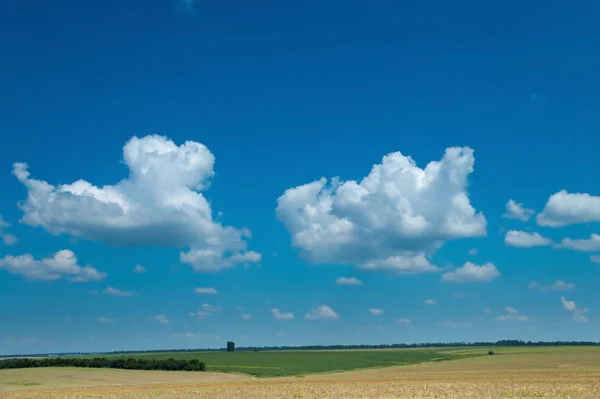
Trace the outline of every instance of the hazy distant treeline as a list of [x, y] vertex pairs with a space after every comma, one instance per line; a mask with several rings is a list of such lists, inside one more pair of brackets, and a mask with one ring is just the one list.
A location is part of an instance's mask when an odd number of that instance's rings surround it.
[[[278, 350], [331, 350], [354, 349], [388, 349], [411, 348], [434, 348], [457, 347], [488, 347], [511, 346], [600, 346], [600, 342], [588, 341], [538, 341], [506, 340], [502, 340], [493, 342], [489, 341], [475, 342], [454, 342], [442, 343], [438, 342], [405, 344], [401, 343], [395, 344], [369, 345], [335, 345], [287, 346], [240, 347], [235, 348], [236, 351], [255, 351]], [[54, 356], [61, 356], [115, 354], [156, 353], [206, 352], [212, 352], [225, 351], [225, 348], [198, 348], [194, 349], [161, 349], [129, 351], [119, 351], [100, 353], [55, 353]], [[47, 354], [29, 355], [31, 357], [42, 356], [47, 356]], [[25, 356], [27, 355], [13, 355], [8, 357], [12, 357]]]
[[37, 367], [76, 367], [99, 368], [107, 368], [137, 370], [156, 370], [179, 371], [205, 371], [205, 364], [195, 359], [188, 360], [180, 359], [172, 359], [160, 360], [140, 358], [122, 358], [110, 359], [101, 357], [91, 358], [76, 358], [55, 357], [51, 358], [29, 358], [7, 359], [0, 361], [0, 369], [36, 368]]
[[[332, 350], [355, 349], [390, 349], [413, 348], [435, 348], [458, 347], [489, 347], [512, 346], [599, 346], [600, 342], [586, 341], [538, 341], [506, 340], [499, 341], [463, 342], [454, 342], [442, 343], [438, 342], [405, 344], [401, 343], [395, 344], [367, 345], [318, 345], [296, 346], [274, 346], [252, 347], [236, 347], [235, 351], [250, 351], [259, 350], [263, 351], [270, 350]], [[135, 353], [194, 352], [217, 351], [224, 351], [225, 347], [218, 349], [191, 349], [175, 350], [171, 349], [165, 350], [131, 351], [116, 351], [110, 353], [119, 354]]]

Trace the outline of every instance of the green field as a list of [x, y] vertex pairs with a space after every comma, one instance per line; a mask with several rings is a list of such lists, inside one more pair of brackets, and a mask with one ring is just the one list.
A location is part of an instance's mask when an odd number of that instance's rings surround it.
[[[236, 352], [156, 353], [136, 353], [131, 356], [196, 358], [212, 362], [215, 370], [229, 372], [188, 372], [56, 367], [0, 370], [0, 398], [13, 399], [137, 399], [141, 398], [172, 399], [206, 398], [217, 399], [235, 399], [262, 398], [266, 399], [301, 398], [389, 399], [393, 398], [414, 399], [450, 398], [455, 399], [596, 399], [600, 398], [600, 346], [547, 346], [537, 347], [457, 348], [380, 350]], [[241, 373], [253, 373], [260, 377], [315, 373], [298, 378], [256, 379]], [[343, 373], [332, 373], [327, 371], [361, 368]], [[455, 361], [435, 361], [444, 358], [462, 358]], [[403, 367], [377, 367], [391, 364], [403, 364]], [[494, 357], [486, 355], [491, 348], [497, 353]]]
[[143, 357], [153, 359], [198, 359], [206, 364], [206, 371], [231, 372], [248, 374], [259, 377], [295, 376], [317, 373], [399, 365], [407, 365], [428, 362], [433, 362], [485, 355], [488, 351], [480, 349], [466, 352], [452, 353], [445, 350], [357, 350], [335, 351], [266, 351], [252, 352], [248, 351], [228, 352], [186, 352], [142, 353], [107, 357]]

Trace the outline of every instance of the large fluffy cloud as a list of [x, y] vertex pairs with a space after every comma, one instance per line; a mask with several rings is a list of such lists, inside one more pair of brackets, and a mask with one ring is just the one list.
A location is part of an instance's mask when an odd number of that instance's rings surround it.
[[141, 138], [133, 137], [123, 147], [123, 160], [129, 170], [129, 175], [114, 185], [96, 186], [84, 180], [78, 180], [70, 184], [53, 185], [45, 181], [32, 179], [26, 163], [14, 163], [13, 173], [27, 188], [27, 199], [19, 205], [24, 213], [22, 222], [34, 226], [40, 226], [53, 234], [69, 234], [74, 236], [118, 246], [165, 246], [192, 249], [181, 253], [181, 260], [200, 270], [216, 270], [231, 267], [238, 263], [256, 262], [260, 260], [260, 254], [246, 250], [247, 246], [245, 239], [251, 237], [248, 230], [225, 226], [213, 221], [211, 207], [201, 192], [208, 188], [213, 175], [214, 157], [207, 147], [197, 142], [188, 141], [179, 146], [165, 137], [153, 135]]
[[516, 231], [512, 230], [508, 231], [505, 237], [505, 244], [509, 246], [519, 247], [524, 248], [529, 248], [541, 246], [547, 246], [552, 244], [552, 240], [542, 236], [538, 233], [534, 232], [530, 233], [523, 231]]
[[386, 155], [380, 164], [374, 165], [368, 175], [360, 181], [332, 179], [329, 184], [325, 178], [287, 190], [278, 200], [276, 213], [292, 236], [293, 245], [301, 249], [303, 256], [313, 263], [331, 263], [352, 264], [368, 270], [387, 270], [405, 273], [433, 272], [440, 269], [428, 262], [427, 257], [441, 247], [445, 241], [468, 237], [486, 236], [486, 219], [471, 206], [467, 190], [467, 179], [474, 166], [473, 149], [455, 147], [447, 149], [441, 161], [431, 162], [423, 169], [419, 168], [411, 158], [398, 152]]
[[595, 222], [600, 222], [600, 197], [591, 195], [586, 193], [569, 193], [565, 190], [562, 190], [549, 197], [544, 209], [536, 218], [538, 225], [552, 227], [558, 227], [580, 223]]
[[30, 280], [57, 280], [64, 278], [74, 282], [80, 282], [99, 281], [105, 278], [106, 274], [98, 271], [91, 266], [80, 266], [74, 253], [69, 250], [61, 250], [50, 257], [39, 260], [35, 260], [31, 254], [27, 254], [19, 256], [7, 256], [0, 260], [0, 269], [4, 269], [13, 274], [19, 274]]

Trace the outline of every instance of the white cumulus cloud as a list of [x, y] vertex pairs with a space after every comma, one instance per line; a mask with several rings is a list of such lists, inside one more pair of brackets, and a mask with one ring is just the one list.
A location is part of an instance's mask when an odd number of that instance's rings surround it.
[[361, 281], [354, 277], [348, 277], [350, 278], [345, 277], [341, 277], [336, 280], [336, 284], [341, 285], [351, 285], [358, 286], [363, 284], [362, 281]]
[[442, 279], [447, 282], [470, 283], [468, 282], [477, 283], [482, 283], [489, 282], [500, 276], [501, 274], [493, 264], [489, 262], [480, 266], [467, 261], [463, 267], [444, 273]]
[[373, 315], [375, 316], [379, 316], [383, 314], [384, 312], [384, 310], [383, 309], [375, 308], [369, 308], [369, 312]]
[[214, 271], [231, 267], [238, 263], [257, 263], [260, 259], [260, 254], [247, 250], [246, 239], [251, 236], [250, 231], [222, 225], [213, 220], [211, 206], [201, 192], [207, 190], [214, 172], [214, 157], [207, 147], [197, 142], [188, 141], [178, 146], [164, 136], [153, 135], [140, 138], [134, 136], [123, 147], [123, 160], [129, 171], [128, 176], [113, 185], [97, 186], [85, 180], [78, 180], [72, 183], [53, 185], [45, 181], [30, 178], [27, 163], [14, 163], [12, 172], [27, 189], [27, 199], [19, 205], [24, 215], [21, 222], [33, 226], [38, 226], [55, 235], [64, 234], [117, 246], [153, 246], [189, 248], [188, 252], [182, 251], [180, 257], [182, 262], [191, 264], [198, 271]]
[[547, 246], [552, 244], [552, 240], [541, 236], [538, 232], [530, 233], [523, 231], [516, 231], [512, 230], [508, 231], [505, 237], [505, 244], [509, 246], [519, 247], [524, 248], [529, 248], [541, 246]]
[[560, 247], [563, 248], [570, 249], [578, 251], [593, 252], [600, 251], [600, 235], [596, 234], [591, 234], [590, 239], [574, 239], [566, 238], [562, 240]]
[[593, 222], [600, 222], [600, 197], [591, 195], [587, 193], [569, 193], [565, 190], [562, 190], [549, 197], [544, 209], [536, 218], [537, 222], [540, 226], [555, 227], [560, 227], [575, 224]]
[[315, 320], [330, 320], [339, 318], [339, 316], [333, 309], [326, 305], [317, 305], [312, 308], [310, 312], [305, 315], [305, 318]]
[[438, 267], [429, 262], [428, 257], [448, 240], [486, 236], [486, 221], [484, 215], [471, 206], [467, 190], [468, 176], [472, 173], [474, 164], [473, 149], [454, 147], [447, 149], [441, 161], [431, 162], [423, 169], [419, 168], [411, 158], [398, 152], [387, 154], [380, 164], [374, 165], [368, 175], [359, 181], [334, 178], [329, 182], [325, 178], [287, 190], [278, 200], [277, 217], [291, 234], [293, 246], [301, 249], [302, 256], [314, 263], [328, 263], [351, 264], [363, 269], [375, 271], [382, 270], [403, 273], [419, 273], [440, 271]]
[[294, 319], [294, 314], [290, 312], [282, 312], [277, 308], [272, 308], [271, 311], [274, 318], [278, 320], [289, 320]]
[[11, 273], [21, 275], [27, 279], [34, 280], [57, 280], [64, 278], [73, 282], [82, 282], [99, 281], [106, 278], [106, 274], [98, 271], [90, 265], [83, 266], [79, 266], [77, 258], [73, 252], [65, 249], [57, 252], [50, 257], [44, 258], [40, 260], [35, 260], [31, 254], [27, 254], [18, 256], [6, 256], [0, 260], [0, 269], [4, 269]]
[[504, 218], [515, 219], [524, 222], [528, 221], [535, 212], [533, 209], [529, 209], [525, 207], [523, 203], [518, 203], [511, 198], [506, 205], [506, 212], [503, 216]]
[[428, 299], [424, 301], [424, 304], [429, 305], [433, 305], [437, 304], [437, 301], [433, 299]]

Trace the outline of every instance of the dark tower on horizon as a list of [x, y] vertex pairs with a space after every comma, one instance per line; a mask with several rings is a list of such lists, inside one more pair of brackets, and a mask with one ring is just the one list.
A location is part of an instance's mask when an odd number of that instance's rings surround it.
[[235, 343], [232, 341], [228, 341], [227, 344], [227, 352], [234, 352], [235, 348]]

